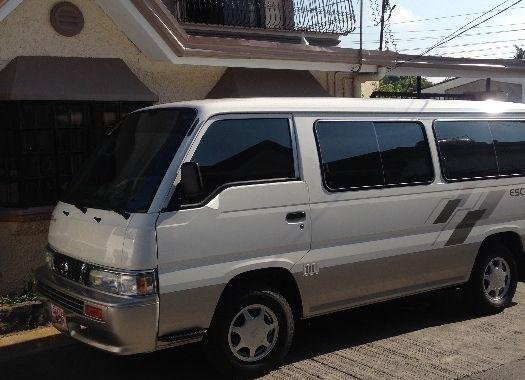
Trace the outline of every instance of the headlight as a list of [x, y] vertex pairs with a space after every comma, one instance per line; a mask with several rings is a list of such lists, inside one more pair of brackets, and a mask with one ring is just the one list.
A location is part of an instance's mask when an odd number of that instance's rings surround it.
[[89, 273], [88, 285], [94, 288], [105, 292], [129, 296], [136, 296], [153, 294], [155, 291], [155, 272], [151, 271], [136, 273], [114, 272], [101, 269], [92, 269]]

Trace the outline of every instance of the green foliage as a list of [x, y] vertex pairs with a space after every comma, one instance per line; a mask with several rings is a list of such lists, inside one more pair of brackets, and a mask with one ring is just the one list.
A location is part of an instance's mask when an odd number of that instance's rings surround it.
[[[387, 76], [381, 80], [377, 89], [378, 91], [395, 92], [416, 92], [417, 88], [417, 80], [416, 76], [403, 76], [399, 77], [391, 76]], [[433, 86], [432, 82], [431, 82], [424, 78], [422, 78], [422, 89], [424, 89]]]
[[517, 45], [515, 45], [516, 52], [514, 58], [514, 59], [521, 60], [525, 59], [525, 49], [522, 48]]
[[32, 280], [26, 284], [25, 289], [18, 294], [14, 295], [10, 295], [0, 296], [0, 306], [5, 305], [9, 306], [25, 302], [35, 301], [39, 299], [33, 289], [33, 285]]
[[4, 296], [0, 297], [0, 306], [3, 305], [9, 305], [9, 306], [25, 302], [34, 301], [38, 299], [37, 295], [34, 293], [24, 293], [19, 295], [13, 296]]

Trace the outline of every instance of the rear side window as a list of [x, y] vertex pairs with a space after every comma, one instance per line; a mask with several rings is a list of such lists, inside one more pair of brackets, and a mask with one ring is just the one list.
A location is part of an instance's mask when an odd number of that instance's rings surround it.
[[294, 157], [288, 119], [257, 118], [259, 119], [234, 119], [217, 121], [210, 126], [203, 137], [192, 159], [199, 164], [203, 178], [204, 192], [202, 199], [206, 198], [217, 190], [226, 185], [238, 183], [254, 182], [266, 180], [285, 180], [295, 178]]
[[415, 122], [366, 122], [344, 121], [321, 121], [316, 124], [315, 129], [325, 186], [330, 190], [335, 191], [373, 187], [420, 184], [432, 181], [433, 177], [433, 170], [429, 148], [423, 126]]
[[327, 188], [332, 190], [381, 185], [384, 183], [382, 174], [381, 163], [373, 123], [369, 122], [319, 122], [316, 126], [316, 132], [322, 164], [323, 175]]
[[484, 121], [465, 121], [459, 122], [453, 121], [435, 122], [435, 131], [445, 178], [451, 180], [496, 176], [498, 172], [497, 164], [493, 145], [493, 141], [488, 122]]
[[525, 174], [525, 122], [519, 121], [501, 121], [499, 122], [490, 122], [491, 131], [494, 141], [494, 146], [496, 153], [500, 175], [521, 175]]
[[421, 124], [412, 122], [402, 122], [398, 123], [386, 122], [374, 123], [378, 139], [382, 159], [385, 184], [408, 184], [427, 183], [433, 180], [434, 175], [432, 162], [427, 139], [424, 128]]
[[435, 121], [434, 128], [439, 151], [444, 178], [450, 181], [469, 180], [514, 175], [525, 175], [525, 122], [519, 121]]

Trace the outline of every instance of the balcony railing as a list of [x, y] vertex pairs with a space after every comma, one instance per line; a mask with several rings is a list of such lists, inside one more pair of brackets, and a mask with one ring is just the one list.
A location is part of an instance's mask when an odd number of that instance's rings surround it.
[[353, 31], [356, 25], [354, 8], [351, 0], [162, 0], [179, 22], [184, 23], [267, 29], [342, 34], [347, 34]]

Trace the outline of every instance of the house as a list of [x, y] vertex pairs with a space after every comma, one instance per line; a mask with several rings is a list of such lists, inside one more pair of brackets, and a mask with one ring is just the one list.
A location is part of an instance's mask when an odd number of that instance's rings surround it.
[[361, 97], [361, 83], [380, 79], [387, 69], [402, 65], [404, 70], [437, 72], [440, 76], [470, 69], [478, 75], [524, 75], [525, 67], [522, 63], [483, 61], [437, 57], [417, 57], [388, 52], [338, 48], [341, 35], [356, 31], [355, 0], [70, 0], [0, 0], [0, 269], [0, 294], [19, 290], [30, 277], [31, 270], [42, 261], [50, 212], [64, 186], [104, 135], [118, 120], [135, 109], [158, 102], [224, 97], [281, 96], [324, 96]]
[[489, 78], [453, 78], [445, 80], [430, 87], [421, 92], [425, 93], [460, 94], [470, 95], [472, 99], [479, 100], [492, 99], [513, 102], [525, 102], [525, 79], [523, 78], [499, 78], [495, 79]]

